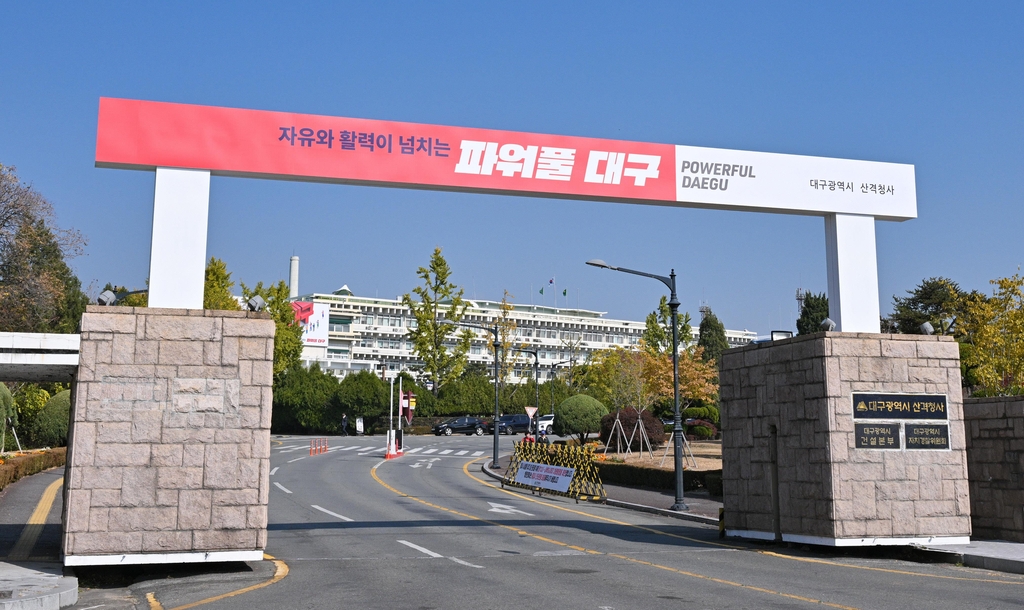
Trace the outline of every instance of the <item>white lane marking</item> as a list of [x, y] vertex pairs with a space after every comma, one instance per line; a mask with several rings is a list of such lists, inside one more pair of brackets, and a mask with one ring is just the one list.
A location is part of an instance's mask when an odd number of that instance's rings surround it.
[[404, 540], [397, 540], [397, 542], [434, 558], [441, 558], [445, 556], [434, 552], [421, 546], [412, 543]]
[[356, 454], [360, 456], [365, 456], [374, 454], [378, 452], [386, 452], [386, 448], [367, 448], [365, 452], [360, 453]]
[[455, 450], [447, 449], [440, 452], [439, 455], [445, 455], [450, 454]]
[[310, 456], [301, 456], [303, 457], [296, 458], [288, 461], [287, 463], [292, 463], [301, 460], [306, 459]]
[[410, 465], [411, 468], [419, 468], [424, 466], [429, 470], [432, 466], [433, 462], [439, 461], [442, 458], [436, 457], [432, 458], [418, 460], [415, 464]]
[[472, 457], [478, 457], [483, 455], [484, 453], [484, 451], [476, 451], [472, 453]]
[[348, 451], [362, 448], [359, 446], [352, 446], [341, 449], [341, 451]]
[[430, 454], [434, 453], [438, 451], [438, 449], [434, 448], [433, 449], [429, 449], [423, 452], [425, 454]]
[[347, 522], [353, 522], [353, 519], [344, 516], [339, 514], [323, 508], [317, 505], [310, 505], [315, 509], [327, 514], [335, 517]]
[[289, 490], [279, 483], [274, 481], [274, 485], [284, 492], [289, 494], [293, 493], [293, 492]]
[[422, 450], [424, 448], [420, 447], [419, 448], [415, 448], [407, 450], [406, 453], [410, 453], [409, 454], [418, 452]]
[[473, 568], [483, 569], [483, 566], [475, 565], [460, 559], [456, 557], [447, 557], [452, 561], [465, 566]]
[[469, 452], [467, 450], [463, 450], [455, 453], [455, 456], [460, 456], [465, 455]]
[[487, 502], [491, 507], [488, 512], [494, 512], [506, 514], [520, 514], [530, 516], [534, 516], [533, 514], [520, 510], [512, 506], [508, 505], [491, 502]]
[[272, 469], [269, 474], [272, 476], [276, 473], [279, 468], [280, 467], [276, 467]]

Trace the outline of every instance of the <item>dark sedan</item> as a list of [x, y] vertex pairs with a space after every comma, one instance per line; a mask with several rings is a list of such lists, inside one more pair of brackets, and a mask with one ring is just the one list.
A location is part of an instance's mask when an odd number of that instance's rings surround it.
[[498, 426], [500, 434], [509, 434], [514, 435], [520, 433], [528, 433], [531, 429], [531, 421], [528, 415], [522, 414], [514, 414], [512, 415], [504, 415], [499, 418]]
[[435, 435], [444, 435], [449, 436], [455, 433], [463, 433], [467, 435], [475, 434], [479, 436], [482, 435], [487, 427], [487, 422], [479, 418], [466, 416], [451, 419], [433, 426], [432, 431]]

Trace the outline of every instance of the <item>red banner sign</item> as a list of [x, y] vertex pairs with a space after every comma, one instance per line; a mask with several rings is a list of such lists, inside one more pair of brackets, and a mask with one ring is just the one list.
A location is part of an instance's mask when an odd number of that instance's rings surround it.
[[107, 98], [101, 98], [95, 163], [100, 167], [153, 170], [157, 167], [204, 169], [214, 174], [274, 178], [308, 178], [347, 183], [421, 187], [484, 192], [546, 195], [592, 199], [675, 201], [674, 146], [670, 145], [337, 117]]

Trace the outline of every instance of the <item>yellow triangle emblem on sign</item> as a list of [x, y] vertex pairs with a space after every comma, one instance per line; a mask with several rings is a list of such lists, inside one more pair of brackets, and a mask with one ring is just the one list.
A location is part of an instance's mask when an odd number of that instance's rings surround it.
[[864, 401], [862, 401], [857, 404], [857, 411], [866, 411], [867, 409], [866, 405]]

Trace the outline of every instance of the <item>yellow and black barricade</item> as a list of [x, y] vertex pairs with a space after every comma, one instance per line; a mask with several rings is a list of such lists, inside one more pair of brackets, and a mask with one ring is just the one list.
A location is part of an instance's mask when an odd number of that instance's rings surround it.
[[[594, 463], [594, 452], [591, 446], [550, 445], [541, 443], [522, 441], [514, 444], [514, 451], [510, 465], [502, 480], [502, 486], [506, 485], [528, 489], [536, 493], [545, 493], [570, 497], [577, 500], [605, 501], [607, 496], [597, 468]], [[567, 492], [563, 492], [522, 483], [516, 481], [521, 462], [528, 462], [574, 469], [574, 473]]]

